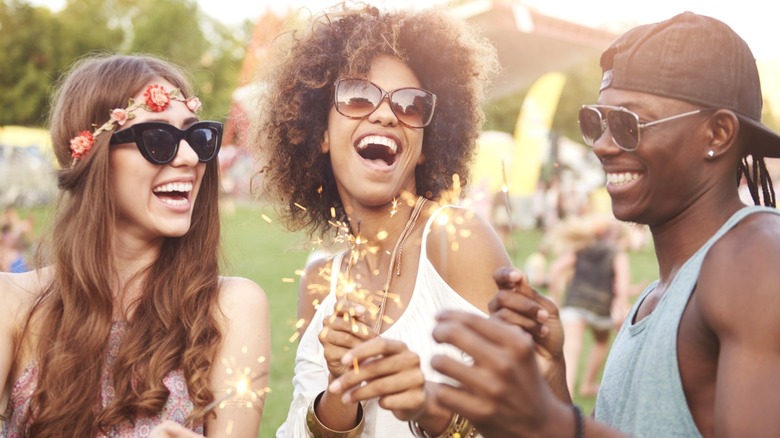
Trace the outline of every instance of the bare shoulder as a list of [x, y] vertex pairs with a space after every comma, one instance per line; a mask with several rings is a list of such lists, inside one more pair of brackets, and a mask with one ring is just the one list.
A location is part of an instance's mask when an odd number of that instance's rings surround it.
[[774, 315], [765, 304], [777, 301], [778, 296], [777, 285], [780, 281], [780, 216], [772, 214], [753, 214], [745, 219], [722, 237], [709, 251], [703, 263], [697, 289], [697, 293], [705, 312], [710, 312], [710, 316], [726, 324], [737, 321], [743, 326], [748, 324], [748, 320], [758, 324], [763, 323], [755, 315], [758, 308], [764, 309], [760, 312], [780, 322], [780, 310]]
[[[456, 252], [463, 248], [481, 248], [505, 253], [503, 245], [494, 229], [488, 221], [471, 209], [452, 206], [445, 206], [435, 212], [435, 216], [431, 226], [428, 238], [429, 246], [429, 255], [441, 248], [451, 252]], [[459, 256], [469, 256], [466, 250]]]
[[268, 313], [268, 299], [263, 289], [255, 282], [249, 279], [241, 277], [220, 277], [220, 300], [221, 308], [228, 320], [246, 317], [255, 317]]
[[305, 267], [303, 276], [301, 278], [299, 290], [299, 302], [303, 297], [309, 302], [316, 299], [320, 301], [326, 297], [330, 290], [330, 283], [332, 271], [332, 267], [334, 256], [318, 258], [311, 262]]
[[493, 276], [494, 272], [499, 268], [512, 265], [503, 243], [491, 225], [482, 217], [472, 210], [458, 207], [445, 207], [435, 213], [427, 240], [427, 256], [441, 277], [457, 292], [474, 305], [484, 311], [487, 307], [487, 303], [497, 291]]
[[50, 281], [51, 275], [51, 268], [42, 269], [23, 273], [0, 273], [0, 324], [12, 322], [17, 322], [22, 316], [27, 315], [33, 304], [43, 291], [46, 285]]

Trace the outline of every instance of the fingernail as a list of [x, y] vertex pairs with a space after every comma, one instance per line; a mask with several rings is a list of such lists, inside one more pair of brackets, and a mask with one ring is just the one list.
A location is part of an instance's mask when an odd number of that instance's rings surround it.
[[351, 363], [352, 361], [352, 354], [348, 352], [349, 353], [345, 353], [344, 356], [342, 356], [341, 362], [343, 365], [347, 365]]
[[549, 316], [549, 312], [545, 309], [540, 309], [537, 313], [537, 319], [539, 322], [543, 322], [547, 320]]
[[341, 399], [343, 404], [344, 403], [347, 404], [352, 402], [350, 393], [347, 393], [343, 395]]
[[549, 332], [549, 328], [546, 326], [542, 326], [539, 332], [541, 337], [545, 337], [547, 336]]
[[360, 314], [361, 315], [365, 314], [366, 310], [366, 308], [362, 305], [358, 305], [354, 307], [356, 314]]
[[338, 394], [341, 390], [341, 382], [338, 380], [334, 380], [329, 386], [328, 388], [329, 392], [336, 394]]

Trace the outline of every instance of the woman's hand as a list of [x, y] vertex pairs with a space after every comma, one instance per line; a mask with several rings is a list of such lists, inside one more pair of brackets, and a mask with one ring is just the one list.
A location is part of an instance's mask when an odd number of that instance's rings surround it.
[[341, 395], [345, 403], [377, 398], [381, 407], [392, 411], [396, 417], [403, 421], [415, 419], [423, 413], [425, 406], [425, 379], [421, 369], [419, 356], [408, 349], [404, 342], [376, 337], [354, 347], [343, 355], [339, 364], [350, 371], [344, 373], [329, 386], [329, 392]]
[[401, 421], [416, 421], [426, 430], [436, 435], [445, 429], [451, 417], [451, 412], [436, 405], [432, 398], [427, 396], [427, 387], [434, 384], [426, 381], [420, 366], [420, 357], [409, 349], [404, 342], [375, 337], [349, 350], [341, 359], [341, 364], [351, 369], [330, 384], [328, 389], [330, 393], [341, 396], [343, 402], [347, 403], [377, 398], [379, 406], [390, 411]]
[[195, 438], [197, 437], [202, 438], [203, 436], [194, 432], [175, 422], [168, 420], [166, 420], [153, 429], [150, 434], [150, 438]]
[[366, 322], [367, 318], [365, 307], [343, 298], [336, 302], [333, 314], [323, 319], [323, 327], [319, 335], [320, 342], [323, 346], [325, 359], [332, 378], [337, 378], [350, 370], [352, 363], [342, 364], [342, 357], [352, 348], [367, 340], [377, 336]]

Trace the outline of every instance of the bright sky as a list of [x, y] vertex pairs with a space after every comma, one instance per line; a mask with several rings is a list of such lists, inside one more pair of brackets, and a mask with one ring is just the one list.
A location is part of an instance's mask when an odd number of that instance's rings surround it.
[[[619, 32], [635, 25], [663, 20], [686, 10], [715, 17], [728, 24], [748, 42], [758, 60], [771, 59], [780, 61], [780, 23], [772, 7], [772, 1], [762, 0], [720, 1], [716, 0], [646, 0], [642, 1], [610, 0], [524, 0], [525, 4], [543, 13], [594, 27], [602, 27]], [[336, 4], [337, 0], [222, 0], [196, 0], [205, 13], [227, 24], [238, 23], [247, 18], [256, 18], [267, 9], [281, 11], [291, 7], [306, 7], [315, 12], [325, 7]], [[383, 8], [414, 7], [424, 7], [434, 4], [438, 0], [364, 0]], [[47, 5], [54, 10], [60, 9], [66, 0], [28, 0], [35, 4]]]
[[[610, 0], [524, 0], [525, 4], [543, 13], [594, 27], [602, 27], [620, 32], [634, 25], [659, 21], [686, 10], [711, 16], [725, 22], [744, 38], [751, 47], [757, 59], [780, 59], [780, 34], [778, 17], [772, 10], [772, 2], [764, 0], [719, 1], [715, 0], [646, 0], [642, 1]], [[259, 16], [267, 7], [286, 9], [287, 5], [305, 6], [314, 11], [335, 4], [338, 0], [257, 0], [250, 3], [243, 0], [197, 0], [204, 12], [226, 23], [238, 22], [248, 17]], [[368, 0], [368, 2], [383, 8], [412, 7], [424, 7], [436, 3], [436, 0]]]

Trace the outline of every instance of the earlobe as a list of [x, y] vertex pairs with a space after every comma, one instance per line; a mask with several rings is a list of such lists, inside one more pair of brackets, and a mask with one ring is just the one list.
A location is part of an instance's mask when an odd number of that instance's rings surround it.
[[726, 153], [733, 147], [737, 146], [737, 138], [740, 128], [740, 124], [736, 115], [731, 110], [718, 110], [711, 119], [710, 130], [710, 137], [705, 154], [707, 159], [711, 160]]
[[328, 130], [326, 129], [323, 134], [323, 139], [321, 145], [321, 152], [324, 154], [328, 153], [330, 149], [329, 145], [329, 141]]
[[421, 153], [418, 159], [417, 164], [418, 165], [420, 165], [424, 163], [425, 162], [425, 158], [424, 154]]

